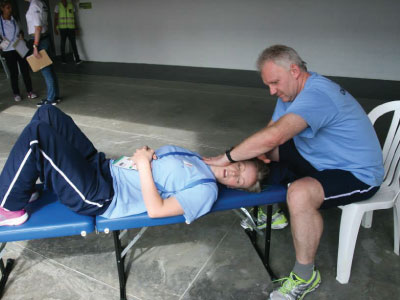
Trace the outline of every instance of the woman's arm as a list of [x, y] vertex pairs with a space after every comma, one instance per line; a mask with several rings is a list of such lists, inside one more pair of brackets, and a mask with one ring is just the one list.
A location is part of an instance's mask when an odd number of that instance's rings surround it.
[[40, 42], [40, 38], [42, 27], [40, 26], [35, 26], [34, 39], [33, 49], [33, 53], [35, 57], [40, 59], [41, 57], [40, 52], [39, 54], [38, 47]]
[[142, 194], [144, 201], [149, 217], [156, 218], [179, 215], [182, 215], [184, 212], [181, 206], [175, 197], [171, 197], [166, 199], [162, 199], [158, 192], [153, 179], [151, 167], [151, 161], [156, 158], [154, 150], [146, 146], [145, 146], [140, 149], [137, 149], [135, 153], [131, 158], [135, 163], [137, 167], [139, 174]]

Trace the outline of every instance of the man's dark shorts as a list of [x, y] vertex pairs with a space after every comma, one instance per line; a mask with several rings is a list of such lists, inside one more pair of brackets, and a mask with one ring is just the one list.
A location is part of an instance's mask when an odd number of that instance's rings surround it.
[[287, 184], [304, 177], [311, 177], [320, 182], [324, 190], [325, 196], [325, 201], [320, 208], [328, 208], [341, 205], [345, 205], [351, 203], [368, 199], [378, 191], [379, 187], [370, 186], [357, 179], [351, 172], [337, 169], [318, 171], [306, 160], [301, 155], [296, 148], [293, 140], [289, 140], [284, 144], [279, 147], [279, 163], [271, 163], [271, 176], [269, 180], [270, 184], [282, 183]]

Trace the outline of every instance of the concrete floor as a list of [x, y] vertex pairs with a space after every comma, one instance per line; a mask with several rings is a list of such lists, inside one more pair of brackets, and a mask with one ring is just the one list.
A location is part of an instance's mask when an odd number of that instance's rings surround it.
[[[72, 117], [98, 148], [112, 157], [132, 153], [136, 148], [146, 144], [155, 148], [168, 143], [183, 146], [206, 155], [218, 154], [267, 123], [274, 107], [274, 100], [268, 97], [266, 89], [225, 86], [87, 75], [59, 74], [63, 102], [58, 106]], [[203, 217], [190, 225], [181, 224], [149, 229], [126, 259], [129, 275], [127, 285], [128, 299], [167, 299], [266, 299], [272, 287], [269, 277], [239, 224], [239, 218], [232, 212], [222, 212]], [[16, 258], [16, 264], [7, 284], [3, 299], [120, 299], [112, 236], [103, 234], [91, 234], [85, 238], [79, 236], [9, 243], [6, 248], [6, 257]], [[393, 253], [393, 219], [391, 210], [375, 212], [373, 228], [360, 230], [349, 284], [341, 285], [335, 279], [340, 209], [323, 210], [325, 229], [316, 261], [322, 275], [322, 285], [306, 299], [400, 299], [400, 258]], [[24, 100], [18, 104], [13, 101], [9, 85], [4, 75], [0, 75], [0, 167], [2, 168], [11, 148], [22, 129], [28, 123], [36, 108], [35, 101]], [[294, 262], [294, 254], [289, 227], [272, 233], [271, 265], [278, 276], [287, 276]], [[43, 97], [46, 93], [41, 75], [33, 74], [34, 88]], [[380, 103], [378, 99], [359, 99], [367, 112]]]

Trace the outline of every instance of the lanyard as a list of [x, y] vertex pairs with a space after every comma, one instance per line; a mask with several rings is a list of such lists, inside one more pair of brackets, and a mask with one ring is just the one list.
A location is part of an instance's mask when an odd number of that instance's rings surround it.
[[164, 189], [161, 185], [155, 182], [155, 184], [158, 190], [164, 193], [174, 193], [178, 192], [191, 188], [200, 184], [211, 182], [217, 183], [215, 179], [207, 178], [205, 179], [200, 179], [190, 183], [181, 189], [176, 191], [168, 191]]
[[[14, 31], [12, 36], [10, 40], [11, 41], [15, 38], [16, 28], [16, 23], [14, 19], [12, 19], [12, 22], [14, 27]], [[4, 38], [7, 38], [5, 32], [3, 23], [3, 19], [4, 18], [0, 17], [2, 32]]]
[[[166, 191], [162, 186], [157, 183], [155, 183], [156, 186], [158, 190], [164, 193], [174, 193], [185, 190], [204, 183], [212, 182], [216, 183], [216, 180], [213, 178], [206, 178], [204, 179], [200, 179], [190, 183], [183, 188], [177, 191]], [[201, 158], [199, 155], [183, 152], [168, 152], [157, 156], [158, 160], [166, 156], [172, 155], [176, 155], [192, 157], [196, 157], [201, 160]]]
[[198, 155], [184, 152], [167, 152], [169, 153], [165, 153], [158, 156], [157, 154], [158, 159], [159, 158], [162, 158], [166, 156], [173, 155], [178, 155], [192, 157], [196, 157], [200, 159], [202, 158]]

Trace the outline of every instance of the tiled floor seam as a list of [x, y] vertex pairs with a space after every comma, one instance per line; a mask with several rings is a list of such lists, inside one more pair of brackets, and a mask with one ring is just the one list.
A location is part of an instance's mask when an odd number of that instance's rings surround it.
[[[49, 258], [33, 250], [26, 247], [20, 245], [16, 243], [15, 245], [21, 248], [22, 249], [29, 251], [43, 258], [47, 261], [55, 265], [61, 266], [63, 268], [74, 273], [76, 273], [90, 280], [102, 285], [106, 286], [119, 293], [119, 288], [116, 288], [104, 282], [99, 280], [79, 271], [69, 267], [56, 261], [56, 260]], [[133, 295], [127, 294], [127, 296], [131, 297], [136, 300], [144, 300], [141, 298], [139, 298]]]
[[[189, 284], [185, 291], [183, 293], [180, 297], [179, 300], [182, 300], [183, 298], [186, 294], [191, 288], [206, 266], [220, 246], [225, 239], [227, 235], [232, 231], [230, 230], [228, 230], [221, 239], [208, 258], [204, 263], [193, 279]], [[235, 220], [234, 220], [229, 228], [232, 228], [234, 223], [237, 221]]]

